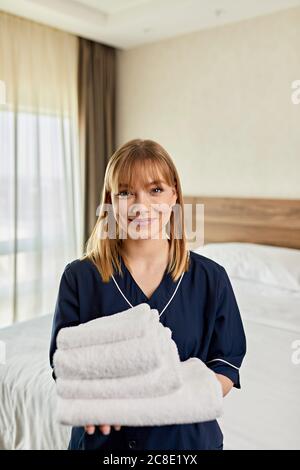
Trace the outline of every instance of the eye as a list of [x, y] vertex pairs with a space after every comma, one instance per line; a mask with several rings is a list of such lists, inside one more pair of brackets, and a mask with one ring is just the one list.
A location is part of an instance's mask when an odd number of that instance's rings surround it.
[[[159, 194], [164, 191], [163, 188], [159, 187], [156, 187], [151, 190], [154, 191], [155, 194]], [[157, 189], [158, 191], [159, 192], [156, 191]]]
[[129, 193], [130, 195], [129, 191], [123, 190], [116, 194], [116, 196], [120, 198], [124, 198], [128, 197]]

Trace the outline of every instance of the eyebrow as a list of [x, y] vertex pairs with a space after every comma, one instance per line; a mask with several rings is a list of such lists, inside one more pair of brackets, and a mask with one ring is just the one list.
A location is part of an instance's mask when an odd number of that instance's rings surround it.
[[[150, 186], [153, 184], [155, 184], [166, 183], [162, 180], [153, 180], [155, 181], [152, 181], [147, 185]], [[124, 188], [128, 188], [129, 186], [129, 185], [124, 183], [120, 183], [119, 186]]]

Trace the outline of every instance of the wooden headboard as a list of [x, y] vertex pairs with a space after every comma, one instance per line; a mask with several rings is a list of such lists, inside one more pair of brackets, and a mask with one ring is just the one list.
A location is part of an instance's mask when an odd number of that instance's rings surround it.
[[[192, 204], [194, 217], [196, 213], [195, 209], [197, 204], [204, 204], [204, 244], [218, 242], [240, 242], [255, 243], [300, 249], [300, 199], [272, 199], [250, 198], [216, 197], [196, 196], [184, 196], [184, 204]], [[190, 241], [187, 246], [191, 249], [199, 245], [199, 243]], [[190, 215], [185, 210], [185, 222], [192, 223], [189, 219]], [[197, 225], [193, 224], [193, 230], [196, 230]]]

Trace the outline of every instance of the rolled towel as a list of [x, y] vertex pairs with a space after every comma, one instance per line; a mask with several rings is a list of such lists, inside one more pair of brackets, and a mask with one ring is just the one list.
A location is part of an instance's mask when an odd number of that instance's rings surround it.
[[180, 363], [183, 385], [176, 391], [169, 394], [151, 398], [117, 399], [66, 399], [57, 395], [57, 404], [56, 413], [58, 421], [62, 424], [74, 426], [84, 426], [89, 423], [96, 425], [103, 424], [133, 426], [146, 426], [193, 423], [210, 421], [220, 417], [223, 411], [223, 398], [222, 387], [214, 372], [210, 369], [196, 356]]
[[151, 328], [146, 335], [140, 338], [134, 338], [124, 341], [63, 350], [57, 349], [53, 356], [53, 361], [56, 377], [60, 377], [66, 379], [91, 379], [133, 376], [148, 372], [153, 369], [161, 366], [163, 356], [162, 351], [163, 343], [170, 340], [171, 334], [171, 330], [158, 322], [155, 327]]
[[110, 315], [97, 318], [88, 322], [77, 325], [78, 326], [65, 327], [60, 330], [57, 335], [57, 347], [60, 349], [65, 349], [96, 345], [125, 340], [144, 336], [150, 328], [159, 322], [159, 312], [155, 309], [151, 309], [147, 303], [141, 303], [136, 306], [130, 308], [126, 310]]
[[162, 352], [163, 356], [161, 366], [150, 371], [144, 374], [140, 374], [135, 376], [114, 378], [87, 380], [70, 380], [61, 378], [57, 378], [56, 382], [57, 388], [57, 394], [64, 398], [88, 399], [97, 398], [133, 398], [152, 397], [166, 394], [176, 390], [182, 385], [182, 378], [180, 372], [180, 359], [176, 343], [171, 339], [163, 344]]

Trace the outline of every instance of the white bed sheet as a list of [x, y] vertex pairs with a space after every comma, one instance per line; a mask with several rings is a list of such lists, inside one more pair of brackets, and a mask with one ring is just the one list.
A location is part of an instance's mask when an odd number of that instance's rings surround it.
[[296, 291], [281, 289], [257, 282], [231, 277], [230, 278], [242, 315], [243, 320], [248, 320], [257, 323], [282, 329], [300, 333], [300, 290]]
[[28, 321], [19, 323], [0, 330], [0, 339], [6, 343], [6, 364], [0, 364], [0, 449], [21, 449], [25, 450], [34, 449], [67, 449], [71, 427], [58, 424], [55, 415], [56, 406], [55, 382], [51, 375], [51, 370], [48, 357], [52, 319], [51, 314]]
[[224, 449], [300, 449], [300, 435], [299, 431], [300, 417], [300, 364], [294, 364], [292, 360], [292, 343], [300, 338], [300, 292], [295, 292], [279, 289], [254, 282], [230, 278], [241, 311], [247, 340], [247, 353], [241, 368], [241, 390], [233, 389], [224, 399], [224, 414], [219, 421], [224, 434]]

